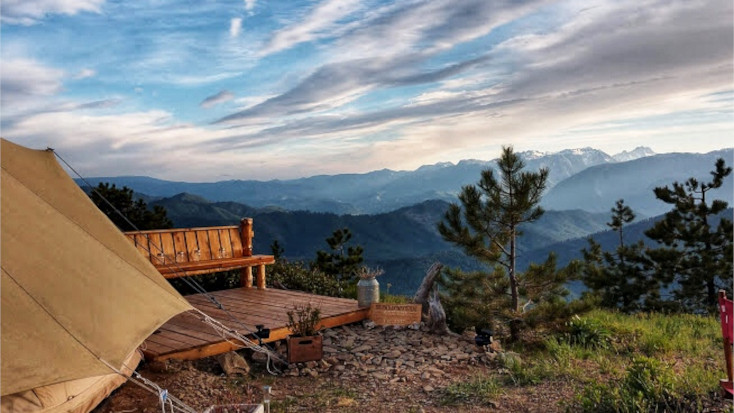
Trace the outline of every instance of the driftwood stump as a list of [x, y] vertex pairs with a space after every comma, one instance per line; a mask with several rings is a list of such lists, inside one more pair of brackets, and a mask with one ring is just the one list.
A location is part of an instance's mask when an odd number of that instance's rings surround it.
[[414, 302], [422, 305], [422, 319], [426, 324], [431, 332], [435, 334], [453, 334], [449, 329], [446, 322], [446, 315], [440, 301], [440, 297], [438, 291], [438, 286], [435, 282], [443, 267], [443, 265], [437, 262], [432, 265], [429, 269], [414, 297]]

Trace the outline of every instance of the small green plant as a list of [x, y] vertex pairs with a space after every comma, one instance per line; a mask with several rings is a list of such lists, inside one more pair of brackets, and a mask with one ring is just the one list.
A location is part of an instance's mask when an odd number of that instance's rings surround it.
[[300, 337], [304, 337], [316, 335], [318, 330], [317, 327], [320, 321], [320, 308], [312, 307], [310, 303], [306, 305], [295, 305], [293, 310], [287, 311], [288, 321], [287, 326], [292, 332], [294, 336]]

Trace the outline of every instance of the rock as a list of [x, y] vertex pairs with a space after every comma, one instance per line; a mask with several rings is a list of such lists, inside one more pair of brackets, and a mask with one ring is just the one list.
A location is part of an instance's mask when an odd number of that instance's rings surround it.
[[438, 377], [442, 376], [446, 373], [445, 372], [437, 368], [433, 367], [428, 367], [424, 370], [432, 375]]
[[310, 368], [305, 368], [300, 371], [300, 375], [303, 376], [308, 376], [313, 377], [315, 378], [319, 376], [319, 374], [317, 371]]
[[227, 353], [221, 354], [216, 357], [217, 362], [219, 363], [223, 370], [228, 376], [237, 375], [247, 375], [250, 371], [250, 367], [244, 358], [236, 352], [232, 351]]
[[167, 360], [163, 360], [165, 361], [152, 361], [148, 363], [147, 364], [147, 368], [151, 371], [155, 372], [156, 373], [164, 373], [168, 371], [168, 364]]
[[431, 374], [428, 372], [423, 372], [421, 375], [421, 379], [426, 380], [431, 378]]
[[393, 350], [384, 355], [385, 359], [386, 358], [394, 359], [400, 357], [400, 356], [402, 353], [398, 350]]
[[256, 351], [252, 353], [251, 359], [254, 361], [265, 363], [268, 359], [268, 355], [262, 352]]
[[420, 323], [413, 323], [409, 325], [408, 324], [407, 328], [413, 330], [419, 330], [421, 326]]
[[376, 326], [376, 325], [373, 321], [369, 320], [365, 320], [363, 323], [363, 325], [367, 330], [371, 330], [375, 328]]
[[338, 351], [335, 347], [324, 345], [323, 348], [323, 352], [326, 353], [337, 353]]
[[375, 372], [371, 375], [376, 379], [382, 381], [388, 381], [390, 377], [386, 374], [378, 372]]
[[423, 390], [426, 392], [432, 392], [436, 389], [434, 387], [430, 385], [427, 385], [423, 387]]
[[365, 352], [371, 350], [372, 348], [372, 346], [366, 345], [362, 345], [353, 349], [352, 352], [357, 353]]
[[305, 363], [305, 365], [306, 367], [312, 369], [317, 367], [318, 365], [319, 364], [315, 361], [309, 361]]

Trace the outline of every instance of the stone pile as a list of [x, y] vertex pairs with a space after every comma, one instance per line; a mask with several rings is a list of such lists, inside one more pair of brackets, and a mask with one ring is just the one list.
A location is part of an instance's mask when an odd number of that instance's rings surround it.
[[[378, 383], [397, 383], [404, 382], [435, 383], [447, 375], [449, 370], [469, 365], [488, 364], [496, 357], [496, 352], [476, 346], [471, 337], [452, 335], [439, 336], [428, 333], [424, 326], [415, 324], [408, 327], [377, 327], [369, 321], [360, 325], [344, 326], [323, 331], [323, 346], [324, 356], [322, 360], [289, 365], [285, 373], [288, 376], [332, 377], [338, 380], [355, 380]], [[424, 390], [431, 391], [430, 385], [426, 385]]]

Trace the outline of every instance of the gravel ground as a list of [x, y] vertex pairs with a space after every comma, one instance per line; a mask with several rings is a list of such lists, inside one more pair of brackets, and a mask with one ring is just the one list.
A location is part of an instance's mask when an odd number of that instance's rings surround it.
[[[213, 405], [236, 403], [262, 403], [262, 388], [267, 385], [272, 387], [271, 412], [481, 412], [485, 411], [508, 412], [560, 412], [565, 410], [562, 403], [572, 400], [577, 390], [573, 383], [551, 382], [525, 387], [503, 386], [486, 398], [473, 397], [469, 394], [449, 390], [478, 377], [496, 376], [501, 380], [507, 374], [498, 360], [504, 357], [520, 357], [511, 353], [503, 353], [497, 344], [491, 349], [477, 348], [469, 337], [432, 335], [415, 326], [411, 328], [375, 327], [367, 322], [323, 331], [324, 356], [321, 361], [283, 366], [283, 373], [278, 376], [268, 375], [263, 360], [245, 350], [237, 352], [246, 358], [251, 367], [250, 374], [227, 376], [214, 358], [191, 361], [176, 361], [142, 364], [138, 370], [144, 377], [155, 382], [199, 412]], [[162, 410], [156, 396], [128, 381], [96, 409], [95, 413], [155, 413]], [[719, 406], [712, 406], [708, 411], [731, 411], [730, 403], [722, 401]], [[284, 355], [284, 345], [275, 344], [274, 349]]]

